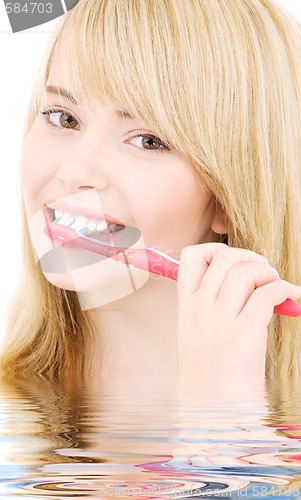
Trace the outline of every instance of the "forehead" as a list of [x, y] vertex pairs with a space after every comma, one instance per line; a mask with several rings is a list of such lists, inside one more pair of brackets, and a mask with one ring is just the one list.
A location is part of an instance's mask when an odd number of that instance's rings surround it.
[[[127, 61], [121, 68], [119, 59], [115, 53], [110, 52], [103, 55], [103, 50], [97, 53], [99, 58], [93, 57], [94, 51], [79, 48], [78, 38], [76, 44], [59, 42], [48, 61], [45, 78], [39, 93], [41, 105], [57, 104], [49, 101], [53, 101], [54, 94], [46, 93], [46, 87], [49, 86], [61, 88], [74, 97], [84, 111], [91, 109], [94, 116], [98, 106], [100, 114], [108, 109], [111, 118], [115, 118], [111, 112], [116, 113], [118, 118], [124, 118], [135, 121], [135, 126], [149, 129], [166, 144], [174, 148], [179, 149], [179, 139], [173, 124], [174, 119], [170, 116], [170, 108], [166, 102], [163, 103], [154, 88], [158, 88], [152, 79], [145, 80], [139, 73], [139, 79], [133, 84], [137, 70], [137, 61]], [[62, 104], [70, 102], [65, 97], [61, 96]], [[176, 122], [180, 121], [176, 111]], [[77, 57], [80, 52], [81, 57]]]
[[[49, 74], [43, 93], [45, 98], [48, 96], [62, 96], [76, 106], [84, 105], [80, 96], [75, 95], [74, 91], [69, 90], [70, 84], [66, 83], [64, 85], [64, 79], [61, 74], [60, 70], [57, 69], [57, 66], [52, 66], [50, 70]], [[118, 107], [114, 107], [113, 103], [106, 103], [106, 108], [109, 108], [112, 113], [117, 118], [134, 120], [139, 118], [133, 116], [127, 111]], [[95, 98], [90, 94], [90, 100], [95, 102]], [[95, 104], [101, 104], [100, 102]]]
[[72, 78], [68, 79], [68, 70], [62, 66], [60, 62], [56, 62], [55, 64], [51, 64], [49, 74], [46, 83], [45, 87], [43, 90], [45, 94], [54, 94], [63, 96], [70, 100], [73, 104], [78, 105], [82, 103], [82, 99], [80, 98], [79, 93], [74, 91], [72, 82]]
[[71, 63], [67, 61], [64, 63], [63, 53], [60, 53], [55, 55], [50, 64], [47, 80], [42, 90], [42, 99], [54, 95], [61, 96], [68, 99], [72, 104], [81, 106], [93, 104], [108, 104], [113, 103], [108, 97], [104, 91], [100, 90], [102, 86], [98, 84], [99, 78], [96, 83], [94, 79], [88, 78], [84, 75], [77, 72], [72, 71], [72, 67]]

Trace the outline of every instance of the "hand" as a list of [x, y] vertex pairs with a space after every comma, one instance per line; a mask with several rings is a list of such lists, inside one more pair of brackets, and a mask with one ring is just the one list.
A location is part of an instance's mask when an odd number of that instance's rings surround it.
[[218, 379], [220, 381], [230, 380], [245, 383], [249, 381], [264, 381], [265, 369], [265, 357], [267, 346], [267, 327], [273, 316], [274, 306], [283, 302], [288, 298], [295, 300], [301, 296], [301, 291], [296, 289], [291, 283], [281, 279], [278, 273], [269, 263], [266, 258], [252, 251], [238, 248], [233, 248], [221, 243], [208, 243], [184, 247], [181, 254], [177, 284], [178, 296], [178, 325], [177, 329], [179, 374], [181, 383], [188, 383]]

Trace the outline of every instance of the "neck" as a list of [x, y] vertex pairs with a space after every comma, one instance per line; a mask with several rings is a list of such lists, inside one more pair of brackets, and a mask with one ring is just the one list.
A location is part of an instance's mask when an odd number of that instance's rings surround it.
[[[100, 378], [127, 385], [135, 379], [135, 385], [140, 376], [144, 382], [162, 386], [162, 379], [172, 384], [177, 371], [177, 286], [175, 281], [152, 275], [144, 286], [133, 293], [121, 299], [89, 311], [94, 323], [99, 341], [95, 349], [95, 368]], [[101, 367], [97, 360], [102, 359]]]

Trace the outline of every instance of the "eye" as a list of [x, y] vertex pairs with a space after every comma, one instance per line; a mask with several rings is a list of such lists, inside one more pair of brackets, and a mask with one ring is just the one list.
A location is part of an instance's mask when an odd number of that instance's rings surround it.
[[[75, 129], [78, 123], [79, 123], [75, 117], [67, 111], [62, 109], [48, 109], [44, 111], [40, 111], [41, 114], [45, 116], [46, 121], [48, 125], [58, 128]], [[52, 123], [51, 118], [53, 121]]]
[[[157, 152], [164, 152], [164, 150], [169, 150], [170, 148], [161, 141], [158, 137], [148, 134], [139, 134], [132, 136], [129, 140], [133, 141], [133, 139], [135, 139], [134, 143], [135, 147], [139, 147], [138, 148], [146, 151]], [[142, 148], [139, 146], [142, 145]]]
[[[77, 125], [79, 125], [79, 121], [68, 111], [63, 109], [57, 109], [53, 108], [51, 109], [47, 109], [44, 111], [39, 111], [40, 114], [42, 114], [46, 121], [46, 125], [60, 129], [72, 129], [76, 130]], [[170, 147], [163, 143], [160, 138], [150, 134], [137, 134], [129, 138], [127, 142], [135, 140], [133, 145], [144, 152], [151, 153], [163, 153], [167, 150], [170, 150]]]

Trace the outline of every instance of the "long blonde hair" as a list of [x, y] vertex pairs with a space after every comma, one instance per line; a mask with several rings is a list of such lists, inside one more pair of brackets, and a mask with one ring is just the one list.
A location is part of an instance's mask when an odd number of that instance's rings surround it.
[[[84, 102], [92, 96], [100, 102], [109, 102], [139, 118], [166, 143], [184, 153], [190, 161], [197, 180], [206, 185], [225, 212], [229, 222], [228, 245], [252, 250], [266, 257], [283, 279], [301, 285], [301, 253], [300, 248], [301, 204], [301, 26], [293, 15], [270, 0], [184, 0], [80, 0], [77, 5], [61, 18], [58, 28], [51, 40], [30, 103], [24, 133], [24, 141], [39, 111], [51, 65], [58, 63], [67, 88]], [[2, 352], [1, 365], [3, 373], [36, 373], [58, 377], [73, 374], [84, 376], [92, 355], [93, 325], [80, 307], [76, 292], [59, 289], [48, 282], [35, 263], [21, 194], [23, 225], [23, 271], [19, 287], [9, 309], [6, 338]], [[301, 372], [301, 323], [298, 319], [275, 315], [269, 325], [266, 372], [268, 376], [278, 373], [296, 375]]]

